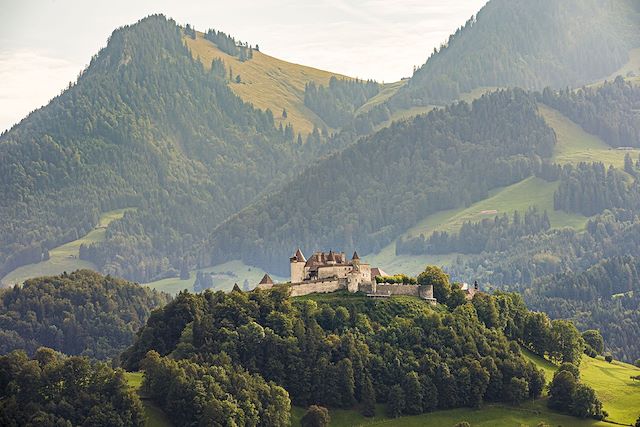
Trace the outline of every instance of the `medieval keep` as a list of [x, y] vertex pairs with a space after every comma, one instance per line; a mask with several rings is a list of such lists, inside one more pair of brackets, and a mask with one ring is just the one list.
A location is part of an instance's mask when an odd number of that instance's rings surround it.
[[[299, 248], [289, 260], [291, 276], [289, 283], [281, 284], [291, 286], [291, 296], [299, 296], [314, 293], [327, 293], [344, 290], [354, 293], [363, 292], [372, 297], [386, 297], [394, 295], [406, 295], [417, 296], [434, 303], [433, 286], [376, 283], [375, 276], [388, 276], [380, 268], [372, 268], [369, 264], [362, 261], [356, 251], [348, 261], [343, 252], [316, 252], [307, 260]], [[258, 285], [258, 288], [266, 289], [276, 286], [267, 273]]]

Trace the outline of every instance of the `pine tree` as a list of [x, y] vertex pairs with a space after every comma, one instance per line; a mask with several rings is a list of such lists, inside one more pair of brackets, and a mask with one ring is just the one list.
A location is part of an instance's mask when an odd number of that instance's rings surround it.
[[370, 376], [367, 374], [365, 377], [361, 393], [362, 395], [362, 415], [366, 417], [371, 417], [375, 416], [375, 392]]

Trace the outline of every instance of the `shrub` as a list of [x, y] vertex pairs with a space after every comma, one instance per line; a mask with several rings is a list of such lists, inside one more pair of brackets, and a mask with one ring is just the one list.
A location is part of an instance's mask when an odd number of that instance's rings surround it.
[[612, 363], [613, 359], [612, 355], [611, 354], [607, 354], [606, 356], [605, 354], [605, 361], [609, 363]]
[[324, 407], [315, 405], [311, 405], [305, 413], [301, 420], [301, 425], [304, 427], [327, 427], [330, 423], [330, 418], [329, 411]]

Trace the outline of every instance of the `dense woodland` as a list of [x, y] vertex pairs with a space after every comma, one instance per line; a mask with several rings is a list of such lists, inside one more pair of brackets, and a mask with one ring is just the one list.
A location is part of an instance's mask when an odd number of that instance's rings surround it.
[[534, 309], [544, 311], [554, 318], [571, 318], [582, 328], [600, 329], [610, 351], [617, 357], [630, 362], [640, 357], [640, 322], [640, 291], [636, 277], [636, 258], [640, 258], [640, 219], [635, 211], [617, 209], [613, 211], [606, 211], [588, 221], [584, 232], [571, 229], [557, 229], [521, 237], [514, 240], [506, 250], [494, 252], [485, 252], [460, 259], [449, 269], [455, 277], [473, 277], [484, 283], [505, 286], [523, 294], [527, 303]]
[[[529, 312], [518, 295], [502, 293], [492, 295], [480, 293], [469, 303], [441, 270], [430, 267], [416, 279], [421, 283], [430, 282], [445, 305], [434, 307], [417, 300], [375, 300], [343, 293], [328, 297], [289, 299], [287, 286], [247, 293], [237, 290], [228, 293], [208, 291], [195, 295], [184, 292], [150, 318], [134, 345], [122, 355], [122, 364], [129, 369], [146, 369], [143, 389], [152, 390], [153, 401], [164, 409], [179, 426], [201, 421], [212, 414], [207, 407], [222, 408], [239, 417], [245, 415], [247, 405], [234, 399], [241, 391], [231, 390], [233, 381], [222, 376], [224, 370], [229, 376], [253, 374], [253, 380], [236, 381], [245, 385], [246, 398], [252, 401], [262, 393], [265, 397], [257, 407], [280, 420], [276, 412], [285, 410], [289, 397], [292, 404], [303, 406], [314, 404], [336, 408], [351, 408], [357, 403], [366, 416], [375, 415], [375, 402], [385, 403], [389, 415], [415, 414], [457, 407], [477, 407], [484, 402], [502, 402], [514, 404], [540, 396], [545, 384], [544, 374], [521, 356], [520, 344], [557, 362], [579, 364], [585, 347], [585, 340], [570, 322], [560, 320], [550, 321], [544, 314]], [[216, 382], [232, 396], [224, 402], [216, 390]], [[264, 380], [277, 384], [287, 390], [284, 396], [277, 389], [270, 391]], [[212, 376], [211, 384], [202, 380], [207, 374]], [[584, 416], [601, 417], [602, 413], [591, 413]]]
[[[374, 81], [369, 81], [338, 79], [334, 76], [332, 76], [327, 87], [310, 82], [305, 85], [304, 104], [310, 109], [320, 116], [327, 125], [333, 128], [343, 128], [352, 125], [356, 110], [363, 105], [380, 91], [380, 85]], [[367, 129], [357, 129], [358, 133], [365, 134], [371, 132], [372, 126]]]
[[515, 183], [533, 174], [539, 167], [542, 158], [550, 157], [556, 140], [555, 135], [538, 114], [533, 96], [520, 90], [504, 90], [483, 97], [470, 104], [461, 102], [405, 122], [396, 123], [309, 168], [305, 173], [292, 180], [279, 191], [245, 209], [215, 230], [210, 245], [216, 263], [236, 258], [284, 275], [287, 270], [286, 261], [296, 246], [309, 249], [341, 248], [347, 252], [355, 249], [365, 254], [379, 249], [426, 215], [440, 210], [464, 206], [486, 197], [490, 189]]
[[129, 388], [122, 370], [113, 370], [108, 364], [92, 362], [83, 357], [68, 357], [44, 347], [37, 350], [33, 358], [29, 358], [23, 351], [16, 351], [0, 357], [0, 424], [9, 427], [32, 426], [120, 426], [141, 427], [145, 425], [145, 416], [142, 405], [137, 395]]
[[16, 349], [24, 350], [29, 354], [34, 354], [38, 347], [49, 347], [69, 355], [81, 355], [99, 359], [113, 358], [132, 343], [139, 328], [145, 324], [152, 310], [166, 304], [170, 299], [168, 295], [125, 281], [85, 270], [64, 275], [27, 280], [24, 285], [0, 291], [0, 355]]
[[410, 254], [414, 255], [427, 254], [443, 254], [452, 253], [475, 254], [487, 251], [503, 251], [508, 249], [514, 240], [522, 236], [534, 234], [545, 231], [551, 227], [547, 212], [539, 213], [536, 208], [530, 208], [523, 216], [518, 211], [514, 212], [511, 218], [506, 214], [496, 216], [493, 220], [487, 219], [475, 223], [468, 221], [463, 224], [458, 232], [452, 233], [444, 231], [436, 231], [426, 238], [424, 234], [399, 240], [396, 244], [396, 254]]
[[206, 72], [200, 62], [193, 59], [183, 43], [181, 27], [161, 16], [151, 16], [134, 25], [117, 29], [110, 38], [108, 45], [97, 54], [75, 84], [0, 137], [0, 217], [0, 277], [20, 265], [46, 259], [48, 249], [83, 236], [95, 226], [101, 213], [118, 208], [137, 207], [107, 229], [107, 241], [83, 252], [83, 258], [93, 261], [101, 271], [141, 282], [148, 281], [171, 270], [179, 270], [185, 261], [192, 267], [204, 261], [189, 255], [216, 225], [266, 191], [300, 170], [304, 160], [332, 150], [332, 143], [298, 145], [275, 128], [271, 112], [258, 110], [240, 100], [227, 86], [227, 80], [214, 72]]
[[492, 0], [451, 36], [447, 42], [434, 52], [424, 65], [417, 70], [407, 85], [393, 97], [391, 104], [401, 106], [446, 103], [473, 89], [491, 87], [521, 87], [529, 89], [541, 89], [547, 86], [558, 88], [575, 87], [607, 77], [628, 61], [628, 53], [631, 48], [640, 46], [640, 6], [632, 0], [542, 0], [533, 2], [526, 0]]

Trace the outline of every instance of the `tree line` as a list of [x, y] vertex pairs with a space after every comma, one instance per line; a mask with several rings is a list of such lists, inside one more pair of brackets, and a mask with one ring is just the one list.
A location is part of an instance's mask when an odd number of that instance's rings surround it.
[[396, 255], [407, 254], [415, 255], [424, 254], [444, 254], [451, 253], [476, 254], [487, 251], [504, 251], [510, 247], [513, 240], [522, 236], [538, 233], [550, 229], [550, 222], [547, 212], [540, 213], [535, 207], [531, 207], [522, 215], [517, 210], [509, 217], [506, 213], [493, 219], [484, 219], [478, 222], [465, 221], [458, 232], [452, 233], [445, 231], [435, 231], [427, 237], [423, 234], [414, 237], [400, 238], [396, 244]]

